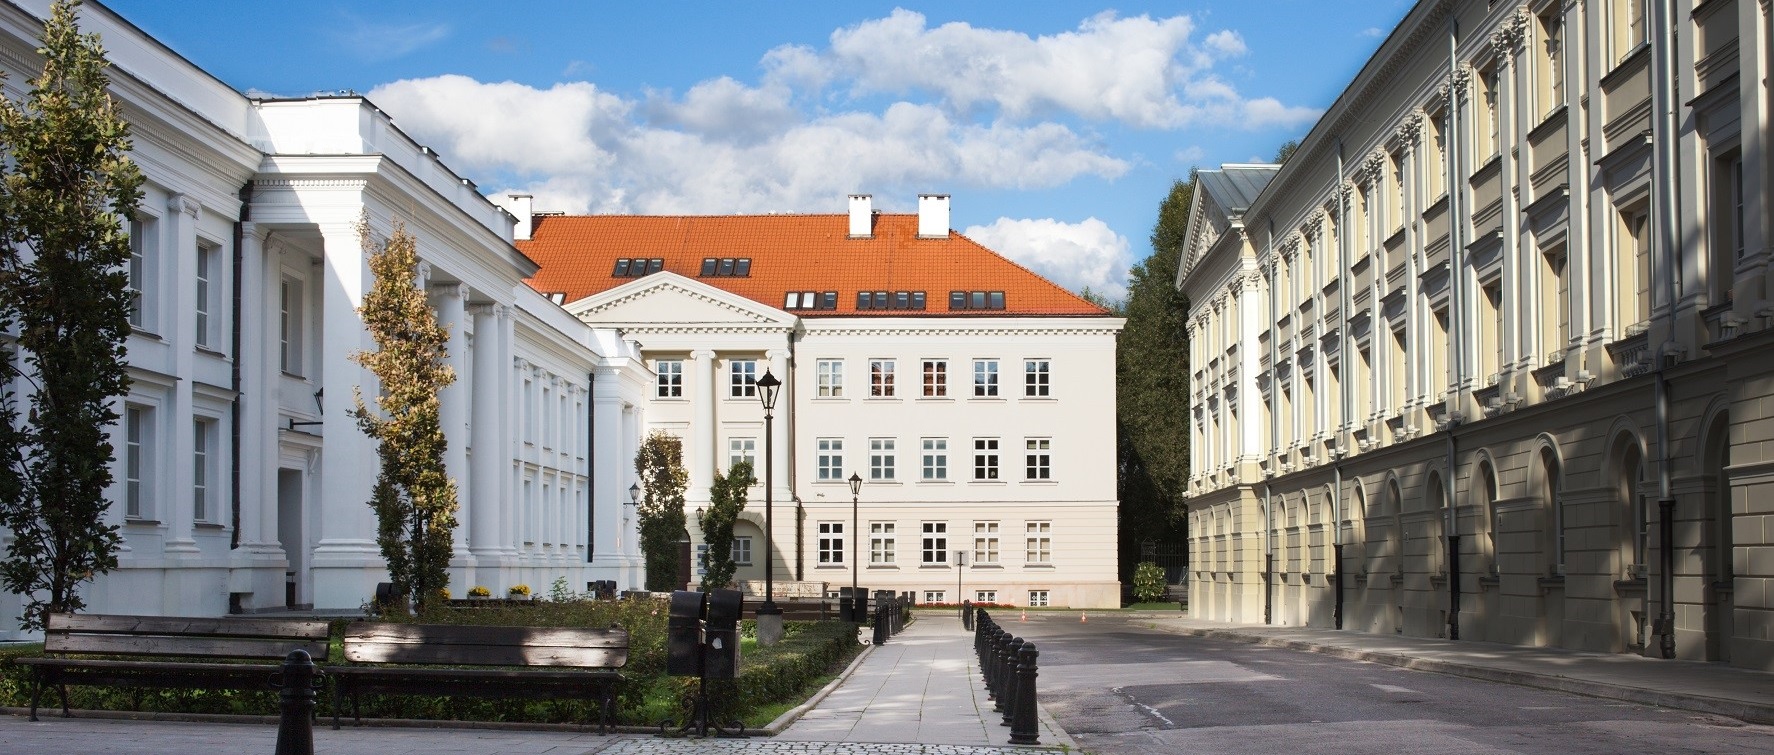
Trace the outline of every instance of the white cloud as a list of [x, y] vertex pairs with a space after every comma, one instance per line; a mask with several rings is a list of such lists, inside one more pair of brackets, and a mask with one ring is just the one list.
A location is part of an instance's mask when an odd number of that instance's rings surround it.
[[989, 225], [968, 227], [963, 234], [998, 252], [1069, 290], [1079, 292], [1086, 287], [1111, 299], [1125, 299], [1127, 274], [1133, 262], [1127, 239], [1116, 233], [1105, 223], [1093, 217], [1074, 224], [1049, 218], [1033, 219], [1001, 218]]
[[392, 60], [448, 38], [452, 27], [443, 23], [391, 23], [367, 21], [350, 14], [344, 14], [342, 22], [332, 33], [335, 42], [347, 52], [361, 59], [373, 61]]
[[1385, 30], [1377, 27], [1370, 27], [1361, 31], [1359, 35], [1371, 38], [1379, 38], [1385, 34]]
[[[981, 28], [955, 21], [931, 29], [920, 13], [897, 9], [888, 16], [834, 31], [824, 52], [804, 46], [780, 46], [766, 55], [764, 63], [770, 79], [799, 87], [846, 86], [853, 95], [929, 93], [960, 114], [991, 108], [1001, 116], [1021, 120], [1062, 112], [1093, 120], [1113, 120], [1144, 128], [1173, 128], [1191, 125], [1206, 115], [1201, 99], [1239, 99], [1232, 87], [1214, 79], [1211, 70], [1218, 60], [1243, 55], [1248, 50], [1237, 31], [1221, 30], [1194, 41], [1195, 23], [1187, 16], [1154, 19], [1145, 15], [1122, 19], [1109, 11], [1084, 20], [1075, 31], [1033, 37], [1020, 32]], [[1231, 119], [1221, 125], [1241, 125]]]
[[[1082, 175], [1117, 178], [1130, 167], [1063, 125], [1048, 123], [1025, 126], [957, 121], [939, 107], [901, 102], [879, 113], [847, 112], [808, 118], [789, 109], [782, 93], [769, 87], [751, 89], [725, 79], [702, 83], [680, 101], [659, 95], [645, 108], [585, 83], [560, 84], [545, 90], [514, 83], [482, 83], [459, 75], [393, 82], [368, 95], [421, 143], [433, 144], [457, 170], [507, 176], [513, 188], [536, 194], [536, 208], [572, 212], [703, 213], [839, 211], [842, 195], [863, 186], [878, 193], [911, 193], [935, 185], [1015, 189], [1056, 187]], [[746, 121], [755, 117], [770, 123], [740, 135]], [[657, 122], [645, 120], [643, 110], [659, 117]]]

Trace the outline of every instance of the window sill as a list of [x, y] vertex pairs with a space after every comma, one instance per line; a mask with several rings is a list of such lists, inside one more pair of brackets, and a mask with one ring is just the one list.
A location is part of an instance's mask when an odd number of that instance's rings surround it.
[[868, 402], [874, 402], [897, 403], [903, 400], [901, 397], [895, 395], [879, 396], [871, 395], [864, 400]]
[[159, 520], [146, 518], [126, 518], [124, 522], [125, 526], [158, 526], [162, 524]]
[[688, 398], [681, 396], [655, 396], [653, 400], [663, 403], [690, 403]]
[[968, 481], [971, 483], [969, 484], [982, 485], [1006, 485], [1008, 481], [1000, 479], [976, 479]]
[[1057, 398], [1052, 396], [1030, 396], [1026, 395], [1021, 399], [1026, 402], [1047, 403], [1057, 403]]
[[842, 564], [823, 564], [815, 567], [815, 571], [848, 571], [849, 567]]
[[951, 485], [955, 484], [955, 481], [948, 479], [927, 479], [918, 480], [919, 484], [944, 485]]
[[954, 401], [954, 398], [946, 395], [941, 395], [937, 396], [921, 396], [916, 400], [927, 402], [950, 402]]
[[851, 400], [848, 396], [837, 395], [835, 396], [816, 396], [811, 400], [815, 403], [847, 403]]
[[882, 564], [878, 565], [872, 564], [864, 568], [868, 570], [895, 571], [899, 570], [899, 566], [895, 564]]
[[947, 570], [951, 567], [946, 564], [923, 564], [918, 568], [929, 570]]
[[1058, 481], [1049, 478], [1047, 479], [1026, 479], [1021, 482], [1026, 485], [1049, 486], [1057, 485]]
[[865, 486], [884, 485], [898, 486], [904, 484], [899, 479], [864, 479]]
[[979, 396], [977, 395], [970, 398], [971, 401], [982, 402], [1004, 402], [1005, 398], [1001, 396]]
[[203, 521], [193, 522], [194, 529], [221, 531], [226, 529], [225, 525], [219, 523]]
[[284, 378], [302, 381], [306, 381], [307, 379], [305, 375], [284, 369], [280, 371]]
[[972, 570], [999, 571], [1004, 569], [1003, 565], [998, 563], [976, 564], [969, 565]]
[[224, 352], [208, 346], [199, 344], [194, 347], [195, 353], [202, 355], [224, 360], [228, 360], [228, 355]]
[[141, 326], [132, 326], [131, 335], [139, 336], [143, 338], [164, 343], [167, 341], [162, 336]]
[[1037, 569], [1050, 570], [1056, 568], [1054, 564], [1049, 562], [1050, 563], [1024, 563], [1024, 569]]

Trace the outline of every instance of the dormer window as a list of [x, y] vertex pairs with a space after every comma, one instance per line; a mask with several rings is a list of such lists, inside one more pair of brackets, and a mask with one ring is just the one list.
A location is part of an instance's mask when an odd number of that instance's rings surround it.
[[926, 295], [924, 291], [859, 291], [857, 297], [857, 310], [925, 310]]
[[1005, 310], [1005, 293], [1001, 291], [951, 291], [949, 305], [950, 311], [981, 310]]
[[837, 292], [788, 292], [785, 296], [785, 309], [792, 310], [835, 310], [837, 303]]
[[615, 261], [612, 277], [639, 277], [663, 271], [663, 258], [620, 258]]
[[751, 264], [751, 258], [703, 258], [701, 265], [699, 277], [748, 277]]

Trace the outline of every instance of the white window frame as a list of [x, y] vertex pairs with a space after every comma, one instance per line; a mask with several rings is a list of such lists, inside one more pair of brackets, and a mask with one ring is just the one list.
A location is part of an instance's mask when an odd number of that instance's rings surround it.
[[949, 566], [947, 521], [922, 521], [921, 526], [922, 539], [921, 546], [921, 564], [928, 566]]
[[158, 333], [157, 322], [159, 249], [161, 245], [159, 217], [139, 209], [136, 219], [127, 224], [130, 257], [126, 269], [128, 279], [125, 287], [135, 295], [130, 314], [129, 321], [132, 326], [149, 333]]
[[734, 437], [729, 439], [728, 469], [730, 470], [742, 460], [752, 462], [755, 471], [756, 468], [756, 458], [757, 442], [755, 437]]
[[922, 398], [948, 398], [947, 360], [935, 359], [922, 360]]
[[757, 359], [734, 359], [729, 362], [729, 398], [739, 399], [743, 398], [756, 399], [756, 382], [758, 378]]
[[997, 601], [997, 590], [976, 590], [974, 604], [995, 604]]
[[303, 344], [305, 331], [304, 324], [304, 280], [285, 275], [280, 282], [280, 368], [283, 373], [298, 377], [305, 375]]
[[153, 425], [154, 409], [148, 406], [129, 404], [125, 408], [123, 421], [124, 447], [123, 465], [125, 517], [131, 520], [146, 520], [152, 517], [153, 452], [157, 447]]
[[982, 566], [994, 566], [999, 564], [1000, 547], [999, 522], [995, 521], [974, 521], [973, 565], [977, 567]]
[[736, 566], [747, 567], [752, 566], [752, 536], [734, 536], [730, 553]]
[[841, 565], [846, 563], [845, 556], [846, 544], [845, 525], [844, 521], [818, 521], [817, 526], [817, 544], [818, 564], [822, 566]]
[[896, 522], [870, 522], [870, 565], [894, 565], [896, 561]]
[[223, 264], [220, 245], [200, 238], [196, 245], [195, 286], [194, 305], [196, 317], [194, 337], [196, 346], [207, 349], [215, 349], [221, 322], [221, 302]]
[[1048, 607], [1050, 604], [1050, 598], [1049, 591], [1044, 589], [1038, 590], [1028, 590], [1028, 607]]
[[869, 397], [874, 398], [896, 398], [896, 361], [892, 359], [869, 359], [870, 389]]
[[840, 398], [844, 396], [843, 373], [844, 361], [839, 359], [822, 359], [817, 361], [816, 368], [816, 398]]
[[1028, 359], [1024, 361], [1025, 369], [1024, 397], [1031, 398], [1051, 398], [1051, 359]]
[[1051, 479], [1051, 439], [1043, 437], [1025, 439], [1025, 479], [1032, 481], [1045, 481]]
[[212, 504], [218, 502], [216, 494], [219, 490], [217, 468], [218, 435], [220, 423], [216, 419], [198, 415], [193, 417], [193, 445], [192, 449], [193, 471], [192, 506], [193, 521], [199, 523], [213, 523], [215, 512]]
[[896, 439], [890, 438], [870, 438], [870, 474], [869, 479], [876, 482], [896, 480]]
[[931, 604], [940, 604], [945, 602], [946, 594], [944, 590], [927, 590], [923, 592], [924, 599], [923, 603], [928, 605]]
[[1052, 564], [1052, 522], [1047, 520], [1026, 521], [1025, 530], [1025, 564]]
[[1000, 444], [998, 438], [973, 438], [973, 474], [972, 479], [976, 481], [986, 481], [1000, 479]]
[[672, 359], [655, 361], [656, 385], [655, 398], [683, 398], [683, 382], [684, 364], [683, 360]]
[[821, 438], [816, 440], [816, 447], [817, 455], [816, 459], [817, 477], [818, 481], [840, 481], [844, 480], [843, 471], [844, 441], [840, 438]]
[[948, 450], [946, 438], [923, 438], [922, 443], [922, 479], [926, 481], [948, 481]]
[[999, 364], [997, 359], [975, 359], [973, 363], [973, 398], [994, 398], [999, 396]]

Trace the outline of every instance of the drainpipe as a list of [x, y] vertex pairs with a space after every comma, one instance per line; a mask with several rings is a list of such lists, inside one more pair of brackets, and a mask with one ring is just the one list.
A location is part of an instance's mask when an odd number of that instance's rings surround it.
[[[585, 371], [585, 564], [590, 564], [598, 551], [598, 483], [598, 370]], [[618, 508], [624, 502], [616, 502]]]
[[[1339, 286], [1339, 357], [1344, 366], [1344, 379], [1340, 388], [1343, 423], [1347, 429], [1353, 422], [1353, 375], [1356, 365], [1347, 358], [1350, 340], [1349, 325], [1350, 311], [1353, 305], [1348, 274], [1350, 268], [1349, 249], [1348, 200], [1341, 184], [1345, 175], [1343, 144], [1339, 138], [1337, 146], [1337, 163], [1339, 216], [1338, 227], [1339, 275], [1342, 279]], [[1333, 459], [1333, 493], [1331, 500], [1332, 549], [1336, 562], [1336, 592], [1333, 621], [1335, 628], [1342, 629], [1341, 553], [1342, 475], [1343, 462], [1349, 447], [1343, 444], [1345, 433], [1339, 432], [1339, 444]], [[1384, 275], [1384, 271], [1376, 270], [1374, 275]]]
[[[1269, 293], [1268, 300], [1271, 335], [1269, 339], [1269, 351], [1271, 370], [1271, 407], [1273, 407], [1281, 389], [1278, 376], [1278, 333], [1275, 329], [1277, 304], [1276, 281], [1272, 276], [1269, 281]], [[1267, 513], [1272, 486], [1268, 479], [1264, 482], [1265, 544], [1265, 624], [1271, 612], [1269, 591], [1272, 580], [1271, 534]], [[1279, 438], [1279, 415], [1272, 408], [1270, 412], [1270, 480], [1278, 473], [1273, 452]], [[1272, 269], [1278, 269], [1278, 264], [1274, 257], [1274, 221], [1272, 217], [1267, 219], [1268, 229], [1266, 244]]]
[[[1445, 527], [1449, 593], [1448, 638], [1457, 641], [1460, 598], [1460, 576], [1458, 570], [1459, 542], [1457, 508], [1454, 499], [1457, 456], [1456, 431], [1463, 417], [1464, 343], [1449, 350], [1453, 370], [1454, 408], [1447, 412], [1446, 461], [1444, 480]], [[1449, 286], [1450, 334], [1457, 334], [1464, 318], [1463, 297], [1463, 248], [1459, 232], [1464, 221], [1459, 201], [1465, 181], [1461, 174], [1455, 137], [1458, 132], [1458, 87], [1450, 86], [1447, 138], [1447, 189], [1449, 202], [1450, 266]], [[1457, 53], [1458, 33], [1457, 20], [1450, 16], [1448, 34], [1450, 85], [1459, 74]]]
[[1680, 197], [1675, 185], [1679, 172], [1678, 129], [1679, 103], [1674, 52], [1677, 32], [1671, 24], [1675, 16], [1668, 0], [1656, 0], [1651, 7], [1650, 29], [1663, 31], [1662, 39], [1652, 33], [1653, 129], [1653, 203], [1658, 214], [1652, 219], [1660, 255], [1667, 273], [1666, 340], [1653, 351], [1655, 369], [1654, 386], [1656, 433], [1661, 457], [1658, 464], [1660, 489], [1659, 510], [1660, 614], [1653, 629], [1660, 637], [1660, 656], [1672, 660], [1676, 655], [1673, 601], [1674, 564], [1673, 523], [1676, 502], [1671, 491], [1672, 457], [1669, 444], [1669, 387], [1665, 369], [1675, 359], [1677, 315], [1681, 286], [1679, 237], [1675, 230], [1681, 216]]
[[1264, 615], [1263, 624], [1268, 625], [1273, 624], [1274, 556], [1272, 503], [1270, 498], [1272, 485], [1265, 483], [1262, 507], [1264, 523], [1264, 542], [1265, 546], [1264, 561]]
[[241, 451], [242, 445], [241, 422], [242, 410], [241, 389], [243, 381], [241, 351], [243, 337], [241, 318], [243, 305], [242, 290], [243, 281], [242, 266], [243, 260], [244, 224], [251, 221], [251, 206], [253, 195], [253, 184], [250, 179], [238, 193], [241, 203], [239, 218], [233, 225], [231, 328], [231, 387], [233, 394], [230, 409], [230, 451], [231, 529], [230, 550], [239, 549], [241, 542]]

